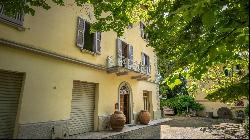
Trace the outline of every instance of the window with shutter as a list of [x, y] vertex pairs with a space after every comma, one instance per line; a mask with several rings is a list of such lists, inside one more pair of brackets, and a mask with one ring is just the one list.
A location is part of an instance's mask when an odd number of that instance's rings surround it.
[[101, 52], [101, 32], [96, 32], [96, 53], [100, 54]]
[[150, 57], [148, 55], [148, 61], [147, 59], [148, 63], [147, 68], [147, 73], [150, 74], [151, 72]]
[[141, 37], [146, 40], [147, 40], [148, 36], [148, 33], [145, 33], [146, 26], [141, 22], [140, 21], [140, 25]]
[[117, 52], [116, 50], [117, 54], [117, 62], [118, 66], [122, 66], [122, 42], [118, 37], [117, 39], [117, 46], [116, 44], [117, 48]]
[[76, 38], [77, 47], [80, 47], [78, 48], [83, 49], [84, 45], [84, 36], [85, 24], [85, 20], [81, 19], [83, 18], [78, 17], [77, 20], [77, 40]]
[[91, 24], [89, 22], [85, 21], [85, 25], [84, 38], [84, 49], [88, 50], [89, 51], [94, 52], [94, 46], [93, 48], [94, 44], [93, 42], [96, 42], [92, 40], [94, 40], [94, 36], [95, 34], [90, 32], [90, 26]]
[[145, 65], [145, 55], [142, 51], [141, 55], [142, 57], [142, 65]]
[[129, 55], [128, 60], [129, 58], [129, 64], [128, 68], [131, 69], [133, 68], [133, 46], [132, 45], [128, 45], [128, 51]]
[[149, 56], [142, 52], [142, 64], [146, 69], [146, 73], [149, 74], [151, 73], [151, 69], [150, 60]]
[[93, 53], [97, 54], [101, 54], [101, 32], [99, 32], [91, 33], [90, 30], [91, 24], [85, 20], [80, 17], [78, 17], [77, 32], [77, 46], [82, 50], [84, 50], [93, 54]]
[[123, 41], [118, 38], [117, 39], [117, 58], [118, 66], [127, 67], [125, 68], [132, 69], [133, 67], [133, 46]]
[[101, 52], [101, 45], [100, 47], [101, 41], [101, 33], [99, 32], [95, 32], [93, 42], [94, 42], [93, 45], [94, 43], [93, 49], [95, 53], [100, 54]]
[[2, 21], [2, 22], [16, 26], [23, 26], [24, 16], [24, 14], [22, 13], [17, 13], [13, 15], [9, 13], [8, 13], [4, 10], [4, 6], [2, 5], [0, 5], [0, 21]]
[[129, 68], [129, 45], [126, 43], [122, 41], [122, 53], [123, 67]]

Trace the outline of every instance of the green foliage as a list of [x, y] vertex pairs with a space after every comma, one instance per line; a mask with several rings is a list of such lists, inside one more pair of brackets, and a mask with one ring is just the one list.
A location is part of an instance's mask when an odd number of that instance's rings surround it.
[[249, 116], [249, 103], [244, 110], [245, 115], [248, 116]]
[[187, 95], [188, 93], [187, 85], [187, 81], [184, 76], [179, 75], [179, 79], [177, 79], [181, 81], [181, 83], [173, 87], [172, 88], [167, 85], [166, 83], [162, 83], [160, 86], [160, 94], [165, 98], [169, 99], [174, 97], [180, 94], [183, 95]]
[[[175, 85], [175, 73], [185, 73], [195, 81], [208, 81], [213, 80], [210, 89], [210, 96], [214, 92], [214, 97], [218, 97], [217, 99], [225, 101], [228, 100], [233, 100], [246, 96], [249, 89], [247, 85], [239, 82], [248, 72], [241, 75], [236, 74], [231, 77], [225, 77], [223, 71], [219, 72], [217, 68], [224, 65], [230, 69], [235, 65], [239, 64], [248, 69], [249, 61], [248, 57], [249, 47], [249, 0], [227, 0], [223, 1], [211, 0], [184, 0], [163, 0], [158, 3], [155, 11], [150, 11], [150, 20], [153, 22], [148, 26], [149, 38], [149, 45], [154, 47], [158, 55], [160, 72], [161, 74], [168, 82], [166, 82], [169, 86], [174, 87]], [[230, 92], [217, 93], [215, 92], [220, 89], [230, 91]], [[235, 92], [240, 90], [245, 92]], [[244, 51], [244, 55], [240, 54]]]
[[160, 102], [160, 108], [164, 108], [162, 107], [167, 106], [167, 104], [166, 99], [161, 99]]
[[195, 101], [194, 98], [188, 95], [179, 95], [175, 97], [170, 99], [165, 100], [161, 100], [161, 106], [164, 107], [162, 106], [167, 106], [173, 109], [178, 113], [176, 114], [189, 113], [187, 112], [191, 109], [195, 111], [200, 111], [204, 109], [204, 107], [200, 104]]
[[204, 98], [214, 101], [218, 100], [225, 103], [226, 102], [232, 102], [236, 100], [238, 100], [244, 97], [250, 98], [249, 97], [249, 74], [247, 74], [247, 75], [240, 79], [240, 81], [238, 83], [234, 84], [231, 85], [231, 84], [224, 86], [226, 87], [221, 87], [221, 88], [215, 91], [210, 94], [209, 94]]

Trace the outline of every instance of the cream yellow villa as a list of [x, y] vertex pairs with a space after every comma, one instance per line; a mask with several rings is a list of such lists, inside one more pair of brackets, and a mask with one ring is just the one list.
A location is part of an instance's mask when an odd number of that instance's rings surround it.
[[126, 28], [123, 37], [118, 37], [114, 31], [90, 33], [90, 25], [95, 19], [93, 14], [89, 8], [83, 8], [72, 5], [73, 1], [71, 0], [64, 6], [52, 6], [51, 10], [37, 9], [35, 16], [17, 14], [14, 19], [4, 14], [4, 8], [0, 5], [0, 138], [42, 138], [65, 137], [91, 131], [99, 131], [109, 129], [109, 120], [110, 116], [115, 110], [115, 105], [118, 104], [118, 109], [124, 112], [127, 124], [136, 124], [138, 113], [142, 110], [149, 110], [152, 120], [161, 118], [159, 103], [159, 75], [157, 69], [157, 60], [153, 48], [147, 47], [146, 34], [144, 34], [144, 22], [136, 23]]

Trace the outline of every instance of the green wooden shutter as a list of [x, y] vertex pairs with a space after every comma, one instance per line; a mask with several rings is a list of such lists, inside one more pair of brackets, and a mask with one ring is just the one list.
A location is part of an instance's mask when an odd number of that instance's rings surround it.
[[77, 20], [77, 28], [76, 43], [77, 47], [80, 47], [78, 48], [83, 49], [84, 47], [84, 39], [85, 25], [85, 20], [84, 20], [80, 17], [78, 17]]

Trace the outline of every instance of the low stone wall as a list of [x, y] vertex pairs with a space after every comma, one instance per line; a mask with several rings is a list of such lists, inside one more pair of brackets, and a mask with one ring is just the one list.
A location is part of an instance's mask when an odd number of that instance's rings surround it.
[[[21, 124], [19, 125], [17, 137], [15, 138], [22, 139], [47, 139], [64, 138], [68, 137], [68, 121], [66, 120], [62, 120], [60, 121], [53, 121], [37, 123]], [[123, 134], [121, 134], [121, 137], [126, 137], [131, 138], [138, 137], [142, 135], [145, 135], [145, 137], [148, 137], [152, 135], [158, 133], [148, 133], [151, 132], [160, 131], [152, 126], [146, 126], [148, 127], [141, 128], [132, 132], [126, 132]], [[106, 115], [108, 116], [98, 116], [98, 126], [97, 131], [110, 130], [111, 130], [110, 121], [110, 115]], [[140, 113], [134, 113], [133, 116], [134, 121], [130, 124], [140, 124], [138, 120], [138, 114]], [[161, 117], [159, 111], [154, 111], [154, 116], [152, 116], [152, 119], [157, 119]], [[148, 129], [153, 129], [151, 130], [147, 132]]]
[[161, 114], [161, 110], [158, 110], [153, 112], [154, 114], [153, 118], [154, 120], [161, 119], [162, 118]]
[[160, 129], [161, 129], [160, 125], [150, 125], [152, 126], [147, 126], [142, 128], [138, 128], [138, 129], [122, 133], [120, 133], [116, 135], [109, 136], [102, 139], [160, 139], [160, 131], [161, 133]]
[[67, 137], [68, 132], [67, 127], [67, 121], [51, 121], [49, 122], [36, 123], [24, 124], [20, 124], [18, 130], [17, 138], [20, 139], [45, 139], [60, 138]]
[[110, 121], [110, 119], [111, 115], [107, 116], [98, 116], [98, 131], [109, 130], [111, 130]]

